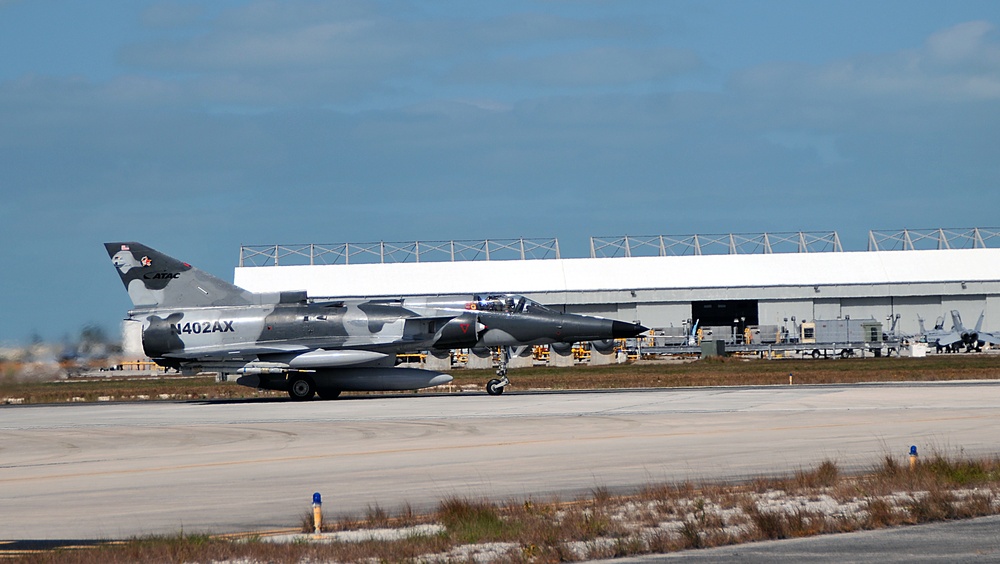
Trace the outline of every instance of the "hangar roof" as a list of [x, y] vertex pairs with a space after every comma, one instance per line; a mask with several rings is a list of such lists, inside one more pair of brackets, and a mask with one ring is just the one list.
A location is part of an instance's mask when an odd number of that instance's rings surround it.
[[969, 281], [1000, 281], [1000, 249], [977, 248], [973, 249], [764, 254], [760, 255], [721, 255], [483, 261], [272, 266], [235, 268], [235, 284], [252, 291], [305, 290], [312, 296], [362, 297], [412, 295], [459, 294], [489, 291], [520, 293], [605, 291], [645, 289], [682, 289], [756, 287], [902, 284]]

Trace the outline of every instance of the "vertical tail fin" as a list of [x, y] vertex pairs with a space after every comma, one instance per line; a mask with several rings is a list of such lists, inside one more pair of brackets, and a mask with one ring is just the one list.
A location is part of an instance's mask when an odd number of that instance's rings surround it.
[[960, 314], [958, 310], [951, 310], [950, 312], [953, 322], [953, 327], [952, 329], [959, 332], [964, 331], [964, 325], [961, 319]]
[[248, 305], [253, 303], [252, 293], [184, 263], [137, 242], [113, 242], [104, 245], [128, 292], [133, 305], [149, 307], [196, 307]]
[[985, 315], [985, 311], [983, 311], [980, 315], [974, 330], [977, 334], [981, 333]]

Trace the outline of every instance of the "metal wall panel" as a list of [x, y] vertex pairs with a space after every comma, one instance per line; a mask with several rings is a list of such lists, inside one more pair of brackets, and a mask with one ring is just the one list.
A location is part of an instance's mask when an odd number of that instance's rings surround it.
[[823, 298], [813, 300], [813, 314], [811, 319], [836, 319], [841, 317], [841, 300], [838, 298]]
[[767, 300], [758, 302], [760, 324], [775, 325], [786, 327], [789, 331], [793, 331], [793, 316], [796, 323], [813, 319], [813, 300]]
[[638, 321], [651, 328], [678, 327], [683, 327], [687, 320], [691, 318], [691, 307], [690, 302], [677, 302], [675, 303], [667, 303], [637, 304], [636, 310], [638, 317]]

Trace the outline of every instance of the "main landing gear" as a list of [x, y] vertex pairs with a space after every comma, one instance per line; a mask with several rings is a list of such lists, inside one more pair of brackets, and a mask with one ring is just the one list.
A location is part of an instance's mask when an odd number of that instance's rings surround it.
[[316, 392], [316, 388], [314, 383], [310, 377], [306, 376], [294, 376], [289, 383], [288, 393], [292, 400], [297, 401], [304, 401], [311, 400], [314, 396]]
[[321, 400], [332, 400], [337, 398], [341, 394], [341, 390], [328, 388], [318, 388], [311, 377], [302, 375], [298, 375], [291, 377], [288, 388], [288, 393], [292, 400], [297, 401], [305, 401], [312, 400], [317, 394]]
[[507, 347], [501, 347], [500, 352], [500, 358], [499, 365], [496, 371], [498, 378], [492, 379], [486, 384], [486, 390], [489, 395], [497, 396], [502, 394], [506, 386], [510, 384], [507, 374], [510, 355], [510, 349]]

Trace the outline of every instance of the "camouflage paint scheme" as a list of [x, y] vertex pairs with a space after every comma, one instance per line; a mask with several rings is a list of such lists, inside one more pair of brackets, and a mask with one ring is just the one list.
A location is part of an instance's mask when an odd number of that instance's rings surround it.
[[452, 381], [449, 375], [422, 369], [394, 368], [396, 353], [494, 346], [500, 347], [610, 339], [636, 335], [646, 329], [638, 324], [556, 312], [522, 296], [505, 294], [440, 297], [410, 297], [391, 300], [357, 300], [311, 299], [304, 292], [252, 293], [134, 241], [104, 244], [134, 304], [128, 318], [142, 323], [142, 342], [145, 354], [161, 365], [187, 372], [210, 371], [240, 375], [237, 382], [248, 386], [288, 391], [294, 399], [308, 399], [317, 391], [321, 397], [335, 397], [342, 390], [404, 390], [435, 386]]

